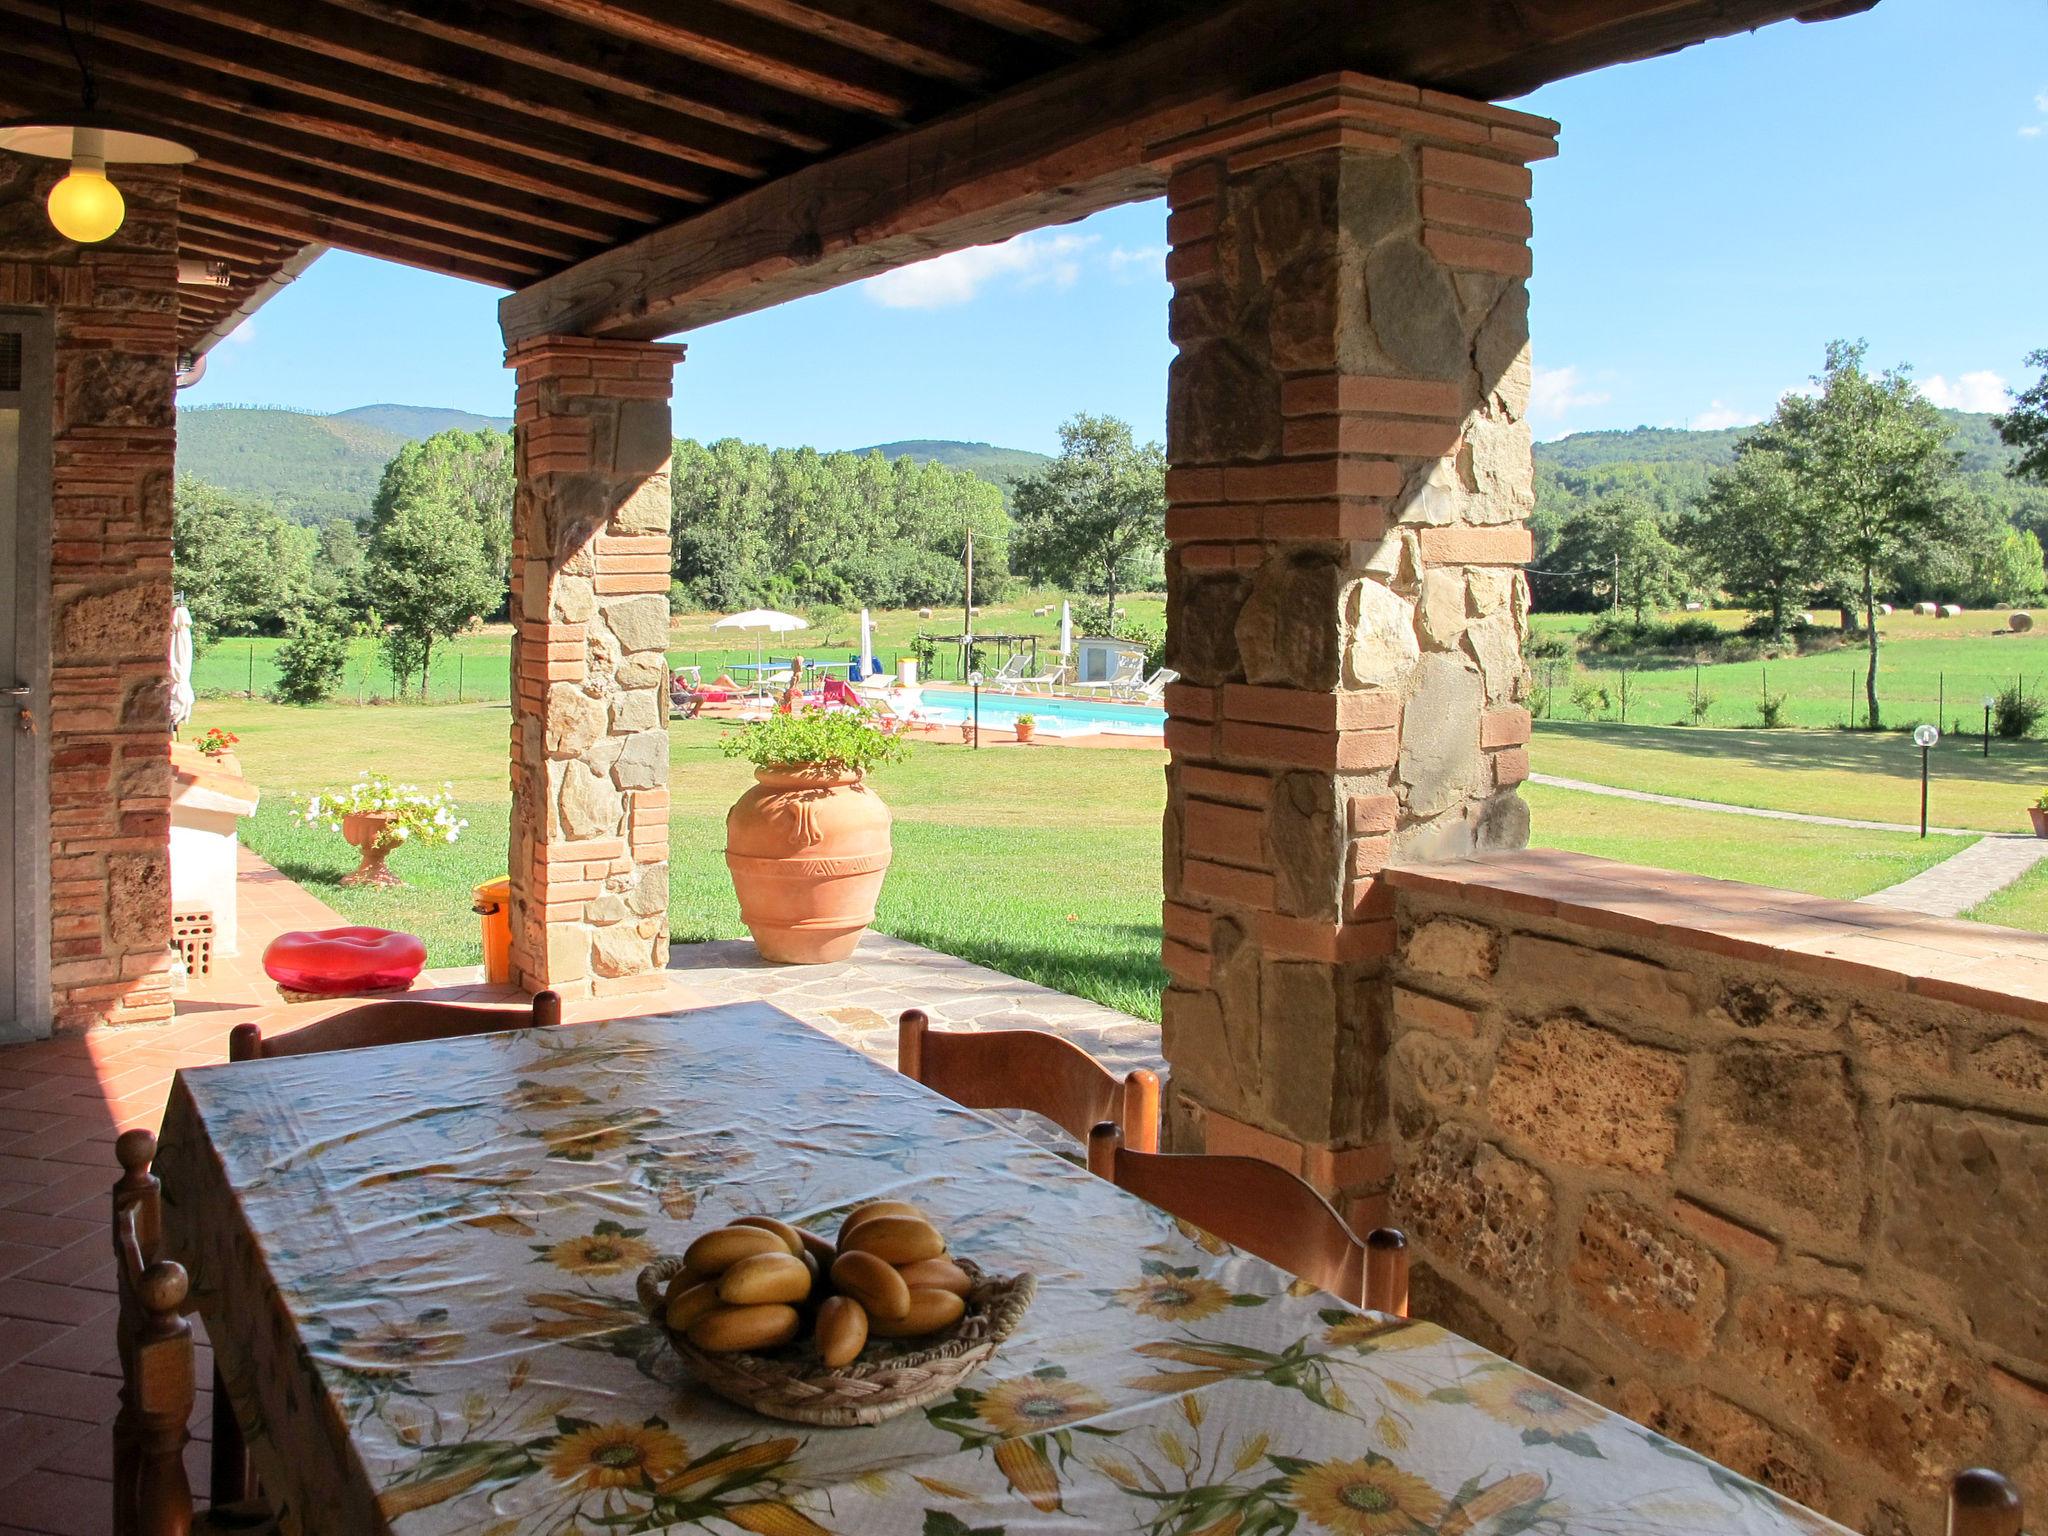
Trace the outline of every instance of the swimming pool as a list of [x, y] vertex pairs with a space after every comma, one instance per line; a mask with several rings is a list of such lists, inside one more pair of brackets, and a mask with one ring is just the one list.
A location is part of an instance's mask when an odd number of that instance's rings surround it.
[[[980, 721], [986, 727], [1009, 730], [1020, 713], [1034, 716], [1037, 733], [1048, 737], [1099, 734], [1162, 736], [1166, 713], [1163, 708], [1101, 700], [1007, 694], [983, 690], [980, 698]], [[958, 725], [971, 719], [974, 710], [972, 690], [925, 686], [918, 709], [925, 719], [939, 725]]]

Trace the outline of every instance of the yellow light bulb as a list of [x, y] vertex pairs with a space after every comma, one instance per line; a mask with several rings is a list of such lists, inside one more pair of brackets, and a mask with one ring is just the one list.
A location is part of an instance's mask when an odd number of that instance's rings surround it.
[[96, 243], [111, 237], [121, 226], [125, 216], [125, 202], [119, 190], [106, 178], [103, 160], [82, 154], [74, 158], [70, 172], [51, 190], [46, 207], [53, 226], [68, 239], [81, 243]]

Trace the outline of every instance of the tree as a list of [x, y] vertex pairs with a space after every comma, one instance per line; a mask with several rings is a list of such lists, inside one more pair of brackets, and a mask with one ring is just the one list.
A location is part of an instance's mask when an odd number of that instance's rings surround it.
[[2012, 476], [2048, 484], [2048, 348], [2029, 353], [2025, 360], [2027, 366], [2043, 369], [2042, 377], [2025, 390], [2015, 395], [2013, 410], [1992, 420], [2005, 444], [2019, 451], [2019, 457], [2008, 469]]
[[1782, 455], [1802, 497], [1813, 507], [1820, 539], [1833, 556], [1837, 578], [1861, 612], [1867, 643], [1866, 690], [1870, 729], [1882, 725], [1878, 692], [1879, 638], [1876, 613], [1879, 579], [1943, 538], [1942, 520], [1951, 500], [1958, 458], [1947, 446], [1951, 429], [1899, 366], [1873, 378], [1864, 372], [1865, 343], [1830, 342], [1815, 395], [1788, 394], [1753, 440]]
[[1015, 484], [1016, 533], [1013, 548], [1013, 566], [1027, 578], [1099, 593], [1113, 618], [1117, 596], [1143, 582], [1164, 546], [1165, 457], [1157, 442], [1136, 447], [1130, 425], [1113, 417], [1078, 414], [1061, 427], [1061, 454], [1043, 472]]
[[464, 518], [476, 529], [485, 558], [502, 583], [508, 578], [511, 541], [511, 519], [515, 480], [511, 434], [489, 429], [474, 431], [452, 429], [403, 446], [386, 465], [372, 505], [371, 526], [372, 534], [401, 507], [432, 499]]
[[400, 694], [414, 672], [419, 675], [421, 696], [425, 697], [433, 644], [451, 637], [502, 601], [502, 584], [487, 555], [480, 529], [441, 498], [429, 496], [414, 502], [400, 502], [371, 534], [366, 561], [366, 582], [387, 625], [383, 643]]
[[314, 595], [317, 531], [288, 522], [261, 500], [239, 496], [187, 476], [177, 480], [173, 498], [173, 581], [192, 615], [200, 639], [276, 631], [288, 613], [304, 605]]
[[282, 702], [306, 706], [324, 701], [340, 685], [348, 657], [349, 632], [342, 614], [330, 604], [295, 617], [275, 656], [280, 676], [274, 695]]
[[1650, 609], [1668, 605], [1682, 596], [1684, 585], [1684, 553], [1671, 541], [1651, 504], [1629, 492], [1611, 495], [1579, 512], [1563, 525], [1550, 560], [1560, 568], [1578, 573], [1573, 584], [1584, 592], [1604, 592], [1616, 608], [1628, 608], [1639, 625]]
[[1730, 595], [1766, 621], [1768, 638], [1782, 643], [1789, 633], [1788, 612], [1803, 608], [1809, 595], [1833, 567], [1821, 524], [1782, 453], [1754, 439], [1742, 443], [1732, 464], [1714, 473], [1699, 504], [1680, 520], [1679, 538]]

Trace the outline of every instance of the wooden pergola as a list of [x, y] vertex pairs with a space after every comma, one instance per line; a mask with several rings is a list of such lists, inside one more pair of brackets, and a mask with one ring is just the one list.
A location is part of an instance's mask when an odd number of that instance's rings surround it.
[[[1324, 0], [830, 0], [323, 0], [105, 0], [69, 11], [108, 108], [150, 122], [199, 151], [180, 195], [179, 251], [190, 259], [227, 264], [229, 285], [180, 295], [180, 343], [198, 350], [301, 248], [325, 244], [514, 290], [503, 311], [508, 342], [553, 331], [640, 338], [665, 335], [917, 259], [1162, 192], [1165, 176], [1146, 151], [1233, 100], [1341, 68], [1486, 101], [1517, 95], [1558, 78], [1785, 19], [1815, 20], [1867, 9], [1875, 0], [1420, 0], [1365, 6]], [[76, 108], [79, 85], [58, 0], [0, 0], [0, 117]]]

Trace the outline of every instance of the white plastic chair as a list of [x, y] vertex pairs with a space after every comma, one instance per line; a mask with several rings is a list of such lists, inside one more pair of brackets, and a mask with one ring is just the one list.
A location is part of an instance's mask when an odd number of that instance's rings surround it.
[[1157, 706], [1163, 703], [1164, 689], [1179, 678], [1177, 671], [1163, 667], [1154, 672], [1152, 677], [1135, 687], [1117, 692], [1116, 697], [1132, 702]]
[[1070, 685], [1071, 691], [1104, 691], [1119, 697], [1123, 692], [1139, 685], [1143, 679], [1144, 657], [1138, 653], [1126, 653], [1119, 658], [1115, 671], [1108, 678], [1092, 681], [1076, 681]]

